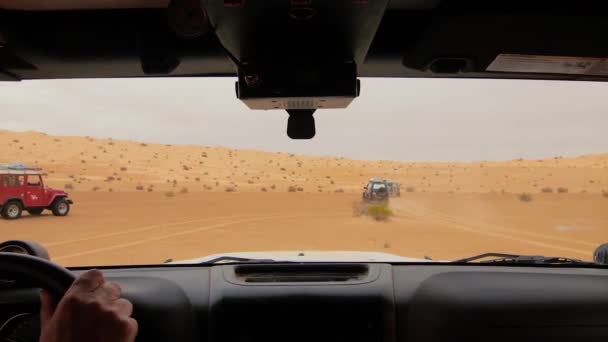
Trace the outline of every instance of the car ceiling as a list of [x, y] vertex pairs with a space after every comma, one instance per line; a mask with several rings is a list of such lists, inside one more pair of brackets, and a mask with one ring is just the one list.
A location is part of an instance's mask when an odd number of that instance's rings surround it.
[[[603, 33], [608, 31], [608, 18], [597, 1], [579, 0], [573, 8], [572, 2], [539, 0], [534, 2], [526, 1], [391, 0], [388, 4], [363, 62], [357, 68], [358, 77], [438, 77], [461, 78], [507, 78], [605, 81], [604, 72], [597, 74], [548, 72], [502, 71], [489, 71], [488, 67], [502, 54], [512, 54], [535, 57], [548, 56], [601, 60], [608, 55], [608, 47], [603, 42]], [[147, 73], [142, 69], [141, 44], [136, 38], [143, 24], [147, 32], [158, 28], [153, 25], [165, 25], [167, 0], [61, 0], [51, 1], [15, 0], [0, 0], [0, 72], [0, 80], [6, 81], [28, 79], [133, 77], [235, 76], [237, 72], [234, 63], [216, 35], [212, 33], [195, 39], [163, 38], [165, 44], [170, 44], [179, 59], [179, 66], [167, 72]]]

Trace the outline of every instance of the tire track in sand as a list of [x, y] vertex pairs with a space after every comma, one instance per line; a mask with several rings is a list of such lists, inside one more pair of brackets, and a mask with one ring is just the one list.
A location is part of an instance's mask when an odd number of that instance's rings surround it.
[[135, 241], [127, 242], [99, 248], [91, 249], [81, 252], [72, 253], [59, 256], [53, 258], [53, 261], [58, 261], [76, 257], [119, 249], [139, 245], [171, 238], [179, 236], [217, 229], [244, 223], [261, 222], [276, 219], [286, 219], [314, 217], [334, 217], [334, 214], [322, 215], [301, 215], [267, 215], [254, 218], [235, 220], [193, 228], [177, 232], [151, 237], [149, 237]]
[[[53, 247], [67, 244], [84, 242], [99, 239], [135, 233], [139, 233], [156, 229], [161, 228], [173, 227], [187, 224], [198, 223], [202, 223], [215, 220], [242, 218], [248, 218], [248, 216], [239, 216], [231, 215], [229, 216], [223, 216], [202, 218], [190, 220], [173, 222], [143, 226], [134, 228], [126, 229], [114, 232], [100, 234], [67, 240], [62, 240], [54, 242], [43, 243], [44, 246], [49, 247]], [[253, 218], [260, 217], [279, 216], [279, 214], [273, 214], [269, 215], [249, 215]]]
[[[482, 235], [524, 243], [530, 245], [574, 253], [579, 255], [583, 255], [588, 258], [590, 255], [590, 251], [547, 242], [544, 242], [521, 236], [522, 235], [571, 243], [577, 243], [594, 247], [595, 245], [584, 241], [580, 241], [561, 238], [538, 233], [526, 232], [490, 223], [473, 221], [469, 222], [464, 222], [457, 217], [442, 213], [409, 201], [405, 201], [402, 209], [406, 215], [412, 215], [419, 219], [429, 223], [439, 224], [442, 227], [473, 233], [478, 235]], [[405, 222], [408, 219], [398, 219]]]

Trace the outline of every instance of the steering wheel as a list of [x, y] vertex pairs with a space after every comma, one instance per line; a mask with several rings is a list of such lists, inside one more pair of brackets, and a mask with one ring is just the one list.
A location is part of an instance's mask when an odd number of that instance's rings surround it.
[[76, 278], [70, 271], [60, 266], [45, 259], [24, 254], [0, 252], [0, 275], [9, 275], [11, 279], [20, 280], [37, 287], [43, 288], [51, 293], [56, 300], [60, 300]]

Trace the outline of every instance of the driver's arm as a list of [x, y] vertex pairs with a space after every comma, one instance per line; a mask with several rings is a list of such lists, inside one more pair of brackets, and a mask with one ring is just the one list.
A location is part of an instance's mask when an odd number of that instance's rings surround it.
[[80, 342], [87, 341], [94, 342], [99, 341], [110, 342], [130, 342], [134, 340], [138, 330], [138, 322], [131, 317], [133, 309], [132, 303], [121, 297], [121, 287], [115, 282], [106, 282], [101, 272], [97, 270], [90, 270], [78, 277], [62, 299], [56, 306], [52, 296], [46, 291], [42, 290], [40, 295], [41, 305], [41, 333], [40, 342]]

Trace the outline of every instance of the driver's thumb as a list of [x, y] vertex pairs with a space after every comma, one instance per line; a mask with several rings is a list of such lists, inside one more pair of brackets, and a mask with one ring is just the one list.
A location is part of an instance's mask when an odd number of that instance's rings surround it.
[[55, 303], [53, 298], [47, 290], [42, 289], [40, 292], [40, 300], [41, 304], [40, 313], [40, 320], [42, 329], [51, 318], [54, 312], [55, 308]]

